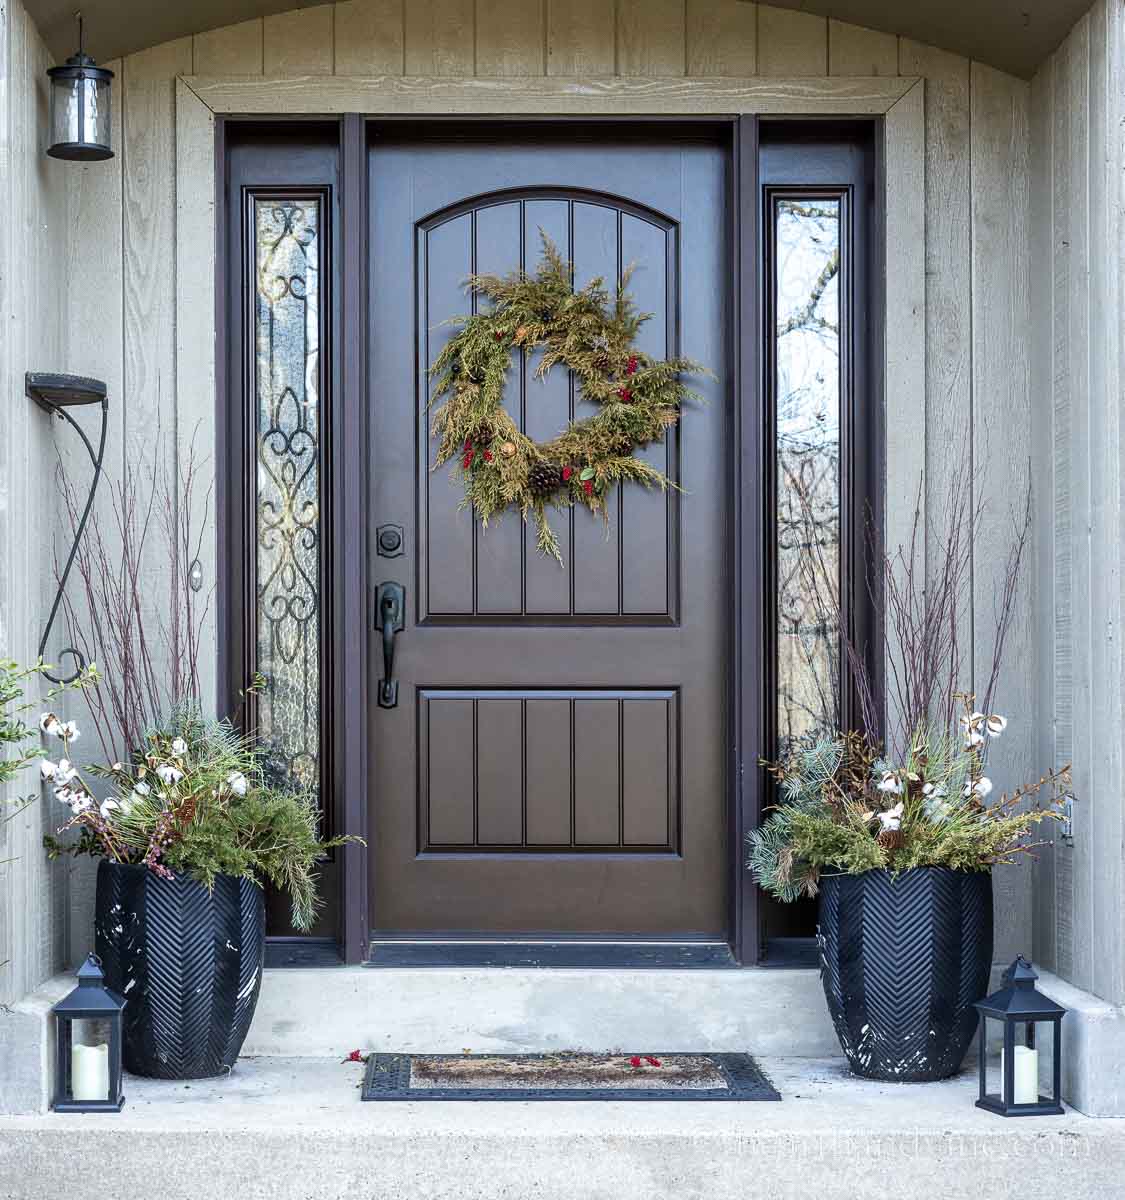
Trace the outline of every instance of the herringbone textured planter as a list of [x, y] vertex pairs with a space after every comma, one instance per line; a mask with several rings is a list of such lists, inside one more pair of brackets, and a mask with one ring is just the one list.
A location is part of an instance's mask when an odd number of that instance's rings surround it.
[[897, 1081], [926, 1081], [949, 1077], [959, 1070], [979, 1021], [972, 1003], [986, 995], [992, 954], [993, 926], [991, 875], [986, 872], [964, 872], [941, 868], [916, 868], [893, 876], [888, 870], [826, 877], [821, 880], [819, 931], [822, 984], [839, 1041], [852, 1070], [863, 1077]]
[[106, 985], [126, 998], [123, 1044], [125, 1068], [133, 1074], [168, 1079], [195, 1079], [223, 1074], [234, 1065], [249, 1028], [260, 990], [265, 944], [263, 891], [249, 880], [219, 875], [211, 891], [184, 873], [166, 880], [145, 868], [102, 861], [97, 874], [96, 945], [106, 976]]

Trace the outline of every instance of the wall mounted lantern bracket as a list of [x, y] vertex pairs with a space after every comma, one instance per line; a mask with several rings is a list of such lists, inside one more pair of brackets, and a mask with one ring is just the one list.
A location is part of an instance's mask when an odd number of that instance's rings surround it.
[[[25, 376], [25, 391], [45, 412], [67, 422], [77, 432], [89, 455], [93, 468], [93, 476], [87, 498], [63, 570], [59, 576], [57, 590], [38, 646], [38, 658], [42, 661], [50, 632], [59, 610], [73, 563], [92, 508], [102, 470], [107, 431], [108, 405], [105, 383], [97, 379], [71, 375], [27, 372]], [[68, 408], [96, 403], [101, 405], [101, 428], [96, 452], [86, 433], [68, 412]], [[70, 655], [77, 666], [71, 675], [59, 678], [45, 672], [46, 678], [55, 684], [66, 684], [76, 680], [86, 666], [84, 655], [73, 646], [60, 650], [60, 656]]]

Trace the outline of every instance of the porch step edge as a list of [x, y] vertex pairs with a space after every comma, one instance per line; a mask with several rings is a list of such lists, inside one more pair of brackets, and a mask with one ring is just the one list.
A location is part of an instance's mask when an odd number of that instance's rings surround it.
[[382, 1052], [457, 1053], [467, 1050], [506, 1053], [570, 1050], [607, 1051], [627, 1046], [658, 1045], [667, 1052], [712, 1051], [827, 1058], [840, 1054], [817, 973], [806, 969], [682, 970], [536, 968], [348, 967], [330, 970], [266, 969], [259, 1005], [242, 1053], [267, 1056], [327, 1056], [357, 1048]]

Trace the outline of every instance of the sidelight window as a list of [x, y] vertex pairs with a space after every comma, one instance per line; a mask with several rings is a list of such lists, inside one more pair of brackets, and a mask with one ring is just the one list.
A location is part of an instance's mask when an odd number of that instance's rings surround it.
[[772, 196], [773, 357], [776, 505], [776, 606], [777, 736], [780, 744], [819, 730], [840, 726], [841, 470], [841, 220], [844, 201], [841, 196]]
[[320, 784], [320, 738], [322, 614], [322, 429], [320, 364], [322, 199], [255, 196], [252, 208], [255, 271], [254, 310], [254, 392], [256, 613], [255, 666], [263, 681], [256, 698], [257, 728], [270, 750], [270, 768], [277, 783], [315, 789]]

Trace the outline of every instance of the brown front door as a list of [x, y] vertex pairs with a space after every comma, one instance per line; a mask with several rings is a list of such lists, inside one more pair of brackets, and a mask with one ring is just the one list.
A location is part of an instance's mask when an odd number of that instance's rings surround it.
[[[374, 926], [384, 933], [723, 936], [730, 853], [727, 836], [728, 460], [730, 438], [728, 164], [723, 147], [701, 134], [565, 126], [499, 131], [476, 126], [445, 131], [380, 131], [370, 150], [369, 381], [371, 591], [389, 580], [405, 586], [405, 619], [394, 645], [397, 707], [375, 705], [383, 661], [382, 635], [372, 630], [370, 876]], [[464, 281], [470, 273], [536, 268], [542, 229], [573, 263], [576, 284], [635, 265], [631, 288], [640, 307], [655, 314], [643, 330], [643, 349], [655, 355], [688, 354], [716, 372], [669, 442], [644, 452], [683, 487], [666, 496], [629, 486], [614, 499], [608, 529], [584, 511], [554, 516], [567, 566], [537, 555], [533, 532], [512, 513], [485, 532], [459, 504], [462, 489], [445, 468], [433, 472], [425, 371], [450, 331], [442, 323], [469, 310]], [[529, 435], [546, 440], [575, 412], [575, 389], [558, 367], [544, 384], [532, 379], [533, 361], [515, 362], [506, 401]], [[402, 553], [380, 554], [376, 529], [402, 526]]]

